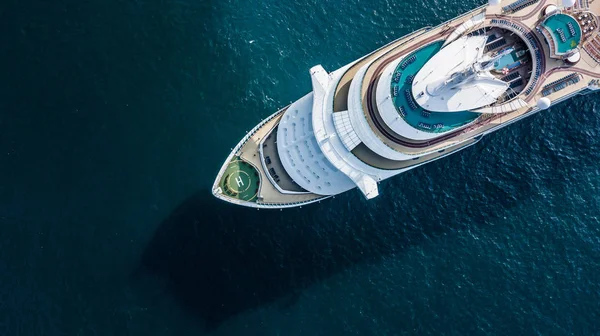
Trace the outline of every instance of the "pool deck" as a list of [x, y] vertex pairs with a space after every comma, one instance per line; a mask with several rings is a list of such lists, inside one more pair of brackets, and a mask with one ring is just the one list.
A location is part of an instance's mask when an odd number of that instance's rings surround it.
[[[400, 114], [401, 118], [412, 127], [423, 132], [434, 133], [443, 133], [461, 127], [477, 118], [480, 114], [471, 112], [451, 113], [444, 113], [428, 111], [418, 105], [412, 96], [406, 97], [405, 92], [411, 89], [412, 81], [409, 77], [414, 78], [424, 65], [429, 60], [441, 49], [443, 42], [440, 41], [430, 44], [411, 53], [407, 58], [415, 57], [415, 61], [408, 65], [403, 66], [404, 61], [399, 63], [394, 71], [395, 74], [399, 74], [398, 80], [391, 83], [391, 89], [396, 90], [398, 94], [392, 97], [397, 113]], [[400, 107], [404, 111], [404, 115], [399, 113]], [[429, 125], [429, 128], [423, 127], [424, 124]]]
[[[581, 36], [582, 30], [579, 24], [575, 18], [569, 15], [563, 14], [562, 13], [551, 16], [542, 23], [552, 37], [552, 41], [556, 50], [554, 51], [559, 55], [565, 54], [576, 46], [580, 44], [582, 35]], [[558, 32], [560, 30], [562, 30], [565, 40], [563, 43]], [[569, 23], [573, 25], [574, 35], [572, 35], [568, 25]]]
[[[389, 129], [381, 119], [375, 101], [375, 93], [376, 85], [385, 66], [396, 59], [405, 57], [413, 51], [435, 41], [445, 40], [450, 34], [454, 28], [478, 14], [478, 12], [472, 12], [430, 30], [419, 34], [418, 38], [411, 40], [411, 36], [371, 55], [368, 59], [363, 60], [350, 68], [342, 79], [334, 100], [334, 106], [342, 107], [347, 106], [335, 100], [342, 99], [347, 100], [347, 94], [341, 94], [359, 68], [371, 60], [376, 59], [369, 67], [362, 84], [363, 110], [368, 123], [379, 138], [388, 146], [400, 152], [415, 154], [424, 153], [449, 148], [491, 130], [505, 125], [520, 118], [533, 110], [530, 106], [509, 113], [490, 115], [484, 115], [476, 122], [465, 128], [429, 141], [416, 141], [403, 137]], [[558, 100], [562, 97], [570, 95], [586, 86], [591, 79], [600, 78], [600, 71], [597, 67], [599, 64], [582, 52], [582, 60], [574, 66], [564, 64], [563, 62], [549, 57], [549, 49], [542, 36], [536, 32], [535, 28], [540, 22], [543, 8], [557, 1], [542, 0], [537, 4], [523, 9], [511, 15], [501, 15], [498, 7], [485, 7], [480, 12], [486, 11], [486, 18], [481, 27], [491, 24], [491, 19], [502, 19], [511, 21], [524, 27], [534, 35], [543, 51], [543, 70], [530, 94], [520, 96], [534, 106], [536, 101], [541, 97], [541, 88], [545, 85], [572, 72], [580, 73], [584, 78], [580, 82], [548, 96], [551, 100]], [[385, 165], [385, 159], [376, 155], [370, 155], [377, 159], [364, 162], [377, 167]], [[600, 9], [600, 2], [591, 2], [590, 11], [598, 13]], [[594, 36], [599, 33], [594, 32]]]
[[361, 67], [393, 49], [410, 42], [426, 32], [428, 28], [422, 28], [405, 36], [363, 57], [350, 68], [346, 71], [338, 83], [334, 96], [334, 104], [333, 113], [342, 112], [348, 110], [348, 96], [350, 85], [356, 74]]

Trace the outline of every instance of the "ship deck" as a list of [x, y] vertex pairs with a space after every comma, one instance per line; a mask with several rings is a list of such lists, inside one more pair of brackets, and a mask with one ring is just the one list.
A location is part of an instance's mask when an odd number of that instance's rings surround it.
[[[421, 30], [374, 53], [353, 65], [343, 76], [336, 90], [334, 98], [334, 113], [347, 110], [348, 88], [360, 68], [372, 61], [362, 83], [363, 110], [370, 127], [385, 144], [398, 151], [414, 155], [451, 148], [467, 140], [515, 121], [532, 111], [531, 107], [522, 108], [512, 112], [489, 115], [483, 115], [467, 127], [451, 132], [446, 133], [437, 138], [425, 141], [416, 141], [394, 133], [381, 119], [375, 100], [375, 92], [378, 81], [386, 65], [415, 51], [429, 44], [445, 40], [458, 27], [466, 21], [485, 11], [485, 19], [480, 25], [473, 27], [472, 31], [483, 27], [498, 26], [491, 21], [502, 20], [508, 24], [521, 29], [532, 37], [532, 42], [542, 51], [535, 54], [539, 65], [539, 73], [534, 73], [530, 89], [524, 90], [527, 82], [515, 89], [523, 92], [518, 96], [531, 105], [544, 96], [556, 101], [569, 96], [585, 87], [590, 80], [600, 78], [600, 69], [597, 68], [600, 61], [600, 38], [597, 24], [593, 32], [584, 35], [582, 60], [575, 65], [567, 65], [563, 61], [550, 57], [550, 47], [545, 43], [544, 38], [535, 28], [540, 23], [543, 9], [555, 2], [548, 0], [542, 0], [529, 6], [516, 10], [509, 15], [502, 13], [499, 7], [484, 7], [461, 16], [437, 27], [425, 31]], [[375, 167], [390, 167], [389, 160], [370, 151], [365, 145], [352, 151], [364, 162]], [[542, 94], [543, 89], [554, 81], [558, 81], [574, 73], [580, 75], [580, 80], [549, 94]], [[576, 17], [588, 12], [593, 22], [598, 22], [593, 12], [600, 12], [600, 2], [594, 1], [588, 4], [590, 8], [576, 7], [566, 12]], [[527, 68], [519, 69], [523, 78], [529, 74]]]
[[[395, 161], [379, 156], [362, 143], [351, 151], [360, 160], [370, 166], [386, 170], [402, 170], [420, 165], [453, 153], [477, 142], [483, 135], [536, 112], [534, 107], [539, 98], [546, 97], [555, 103], [575, 95], [592, 81], [600, 84], [600, 48], [599, 21], [595, 14], [600, 12], [600, 1], [578, 1], [575, 7], [564, 12], [578, 19], [582, 29], [581, 60], [573, 65], [552, 57], [552, 46], [546, 43], [544, 35], [536, 29], [543, 17], [542, 12], [547, 6], [557, 3], [552, 0], [529, 1], [526, 6], [505, 6], [509, 11], [497, 6], [483, 6], [433, 28], [424, 28], [397, 40], [362, 58], [346, 69], [335, 89], [333, 101], [333, 113], [348, 111], [348, 97], [350, 87], [362, 66], [369, 65], [361, 84], [361, 98], [364, 115], [373, 132], [388, 146], [400, 152], [415, 156], [413, 160]], [[501, 27], [522, 33], [522, 38], [534, 46], [529, 65], [513, 69], [525, 81], [512, 89], [518, 92], [518, 96], [500, 98], [507, 101], [518, 97], [529, 105], [507, 113], [483, 114], [474, 121], [463, 127], [441, 133], [437, 138], [426, 140], [413, 140], [395, 133], [386, 126], [379, 114], [375, 100], [375, 94], [377, 83], [387, 65], [433, 43], [445, 41], [456, 29], [475, 16], [485, 13], [483, 21], [472, 27], [465, 34], [487, 27]], [[300, 187], [287, 175], [276, 150], [277, 126], [286, 109], [282, 109], [263, 122], [238, 144], [221, 170], [212, 192], [217, 196], [231, 202], [255, 207], [278, 208], [312, 203], [327, 197], [307, 192]]]
[[277, 135], [273, 134], [287, 108], [284, 108], [263, 122], [244, 139], [238, 145], [222, 168], [213, 187], [213, 194], [217, 197], [233, 203], [260, 208], [278, 208], [302, 205], [311, 203], [326, 198], [326, 196], [310, 193], [303, 190], [286, 174], [275, 150], [276, 145], [275, 140]]

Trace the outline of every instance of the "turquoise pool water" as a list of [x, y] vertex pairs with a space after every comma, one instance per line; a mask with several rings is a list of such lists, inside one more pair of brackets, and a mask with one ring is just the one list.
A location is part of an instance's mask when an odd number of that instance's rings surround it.
[[581, 42], [581, 28], [575, 18], [565, 14], [557, 14], [548, 18], [544, 23], [544, 25], [552, 35], [555, 45], [557, 54], [563, 54], [576, 47]]
[[516, 52], [513, 51], [513, 52], [504, 56], [497, 61], [494, 65], [494, 66], [496, 70], [500, 70], [506, 67], [510, 69], [511, 67], [512, 69], [512, 65], [518, 61], [518, 57], [516, 56]]
[[411, 90], [412, 80], [429, 59], [430, 59], [442, 48], [443, 41], [433, 43], [422, 48], [409, 55], [399, 64], [394, 73], [391, 88], [391, 92], [397, 111], [409, 125], [423, 131], [435, 133], [442, 133], [464, 125], [476, 119], [480, 114], [471, 112], [454, 112], [450, 113], [440, 112], [433, 112], [423, 109], [414, 101]]

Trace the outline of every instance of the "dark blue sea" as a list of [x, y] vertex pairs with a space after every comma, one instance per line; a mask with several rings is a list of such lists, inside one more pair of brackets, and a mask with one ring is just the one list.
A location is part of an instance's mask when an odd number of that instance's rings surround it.
[[36, 335], [285, 335], [600, 335], [600, 95], [577, 97], [495, 133], [464, 151], [381, 183], [379, 197], [367, 202], [357, 190], [300, 210], [271, 211], [246, 209], [215, 200], [209, 191], [215, 176], [233, 145], [260, 120], [311, 90], [308, 68], [320, 63], [330, 72], [403, 35], [424, 26], [438, 24], [483, 3], [479, 0], [390, 1], [386, 0], [7, 0], [0, 2], [0, 336]]

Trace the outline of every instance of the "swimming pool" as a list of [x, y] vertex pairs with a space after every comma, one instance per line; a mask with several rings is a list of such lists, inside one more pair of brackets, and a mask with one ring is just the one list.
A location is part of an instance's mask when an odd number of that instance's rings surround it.
[[544, 26], [551, 35], [553, 40], [557, 55], [562, 55], [575, 48], [581, 42], [581, 28], [577, 21], [572, 16], [561, 13], [548, 17], [543, 23]]
[[518, 60], [518, 58], [515, 51], [514, 51], [509, 54], [506, 55], [501, 58], [496, 62], [495, 61], [494, 68], [497, 70], [501, 70], [506, 67], [510, 69], [514, 67], [513, 64], [515, 64]]
[[443, 133], [471, 122], [481, 115], [479, 113], [467, 112], [434, 112], [423, 109], [415, 102], [412, 96], [412, 81], [418, 72], [443, 46], [443, 41], [439, 41], [428, 45], [416, 51], [404, 58], [397, 67], [392, 78], [391, 92], [396, 109], [403, 119], [411, 126], [422, 131], [434, 133]]

